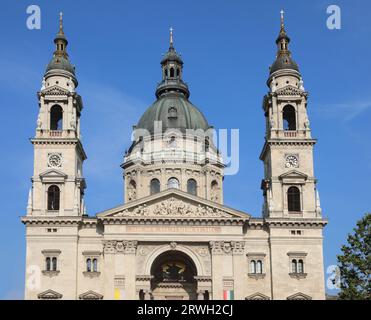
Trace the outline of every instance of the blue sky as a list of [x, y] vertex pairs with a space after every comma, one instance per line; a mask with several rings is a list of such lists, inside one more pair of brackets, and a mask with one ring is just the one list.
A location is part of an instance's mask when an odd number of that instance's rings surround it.
[[[303, 76], [305, 87], [310, 93], [308, 106], [313, 136], [320, 140], [315, 148], [315, 168], [324, 216], [330, 220], [324, 232], [324, 254], [326, 267], [335, 263], [341, 245], [360, 217], [370, 209], [371, 150], [370, 146], [371, 92], [371, 40], [371, 3], [367, 1], [267, 1], [222, 0], [194, 1], [141, 0], [125, 1], [23, 1], [3, 0], [0, 12], [0, 66], [1, 126], [2, 130], [0, 166], [1, 177], [0, 190], [0, 249], [2, 257], [0, 265], [0, 299], [22, 298], [24, 285], [25, 231], [19, 217], [25, 214], [33, 167], [33, 148], [28, 139], [34, 135], [38, 108], [36, 93], [40, 88], [43, 74], [54, 49], [53, 40], [58, 28], [58, 12], [64, 11], [65, 32], [70, 43], [68, 49], [71, 60], [76, 66], [79, 83], [78, 92], [82, 95], [85, 106], [82, 119], [83, 142], [88, 156], [85, 166], [87, 185], [86, 202], [90, 215], [123, 202], [123, 183], [120, 165], [124, 151], [129, 146], [131, 127], [154, 100], [155, 87], [161, 76], [159, 61], [168, 47], [168, 28], [174, 27], [175, 45], [184, 58], [184, 77], [190, 86], [192, 102], [202, 110], [211, 124], [218, 128], [240, 128], [240, 169], [237, 175], [226, 177], [224, 186], [225, 204], [260, 217], [262, 202], [260, 183], [263, 176], [263, 165], [258, 158], [264, 142], [264, 118], [261, 106], [263, 96], [267, 91], [268, 66], [273, 62], [276, 50], [275, 42], [279, 29], [279, 10], [284, 7], [286, 14], [286, 27], [291, 40], [291, 50]], [[342, 29], [329, 31], [326, 26], [326, 7], [331, 4], [338, 4], [342, 11]], [[41, 7], [42, 30], [28, 30], [26, 26], [26, 7], [36, 3]]]

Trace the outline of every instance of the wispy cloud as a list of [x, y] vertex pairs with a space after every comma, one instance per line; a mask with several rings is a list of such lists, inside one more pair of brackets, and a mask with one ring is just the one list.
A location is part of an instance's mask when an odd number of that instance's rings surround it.
[[369, 109], [371, 109], [371, 99], [367, 100], [350, 102], [346, 103], [321, 104], [317, 104], [316, 111], [327, 117], [333, 117], [340, 118], [341, 121], [347, 122], [352, 120], [357, 117], [364, 112]]

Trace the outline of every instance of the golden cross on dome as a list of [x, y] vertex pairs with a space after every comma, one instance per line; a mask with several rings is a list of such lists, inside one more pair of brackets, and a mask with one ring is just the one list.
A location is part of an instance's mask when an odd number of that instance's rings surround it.
[[284, 10], [281, 9], [280, 13], [281, 15], [281, 27], [283, 30], [284, 26]]
[[59, 25], [59, 29], [61, 30], [59, 30], [62, 34], [63, 32], [63, 14], [64, 13], [60, 12]]
[[171, 26], [169, 30], [170, 30], [170, 46], [174, 45], [173, 44], [173, 32], [174, 30]]

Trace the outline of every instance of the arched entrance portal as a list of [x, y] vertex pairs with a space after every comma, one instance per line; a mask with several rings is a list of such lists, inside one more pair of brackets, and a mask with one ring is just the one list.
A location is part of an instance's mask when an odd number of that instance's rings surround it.
[[151, 289], [154, 300], [197, 300], [197, 284], [194, 278], [197, 274], [196, 266], [189, 256], [182, 252], [178, 251], [168, 251], [159, 255], [152, 264], [151, 270], [151, 274], [153, 277], [151, 281]]

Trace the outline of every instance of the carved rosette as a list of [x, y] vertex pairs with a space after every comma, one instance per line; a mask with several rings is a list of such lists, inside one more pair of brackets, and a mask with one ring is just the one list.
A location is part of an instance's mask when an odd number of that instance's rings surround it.
[[135, 254], [136, 252], [137, 247], [138, 243], [137, 241], [129, 240], [118, 241], [112, 240], [108, 240], [104, 242], [104, 253], [107, 254], [114, 254], [118, 253], [131, 254]]
[[231, 244], [233, 252], [233, 254], [238, 254], [240, 255], [244, 253], [245, 242], [243, 241], [232, 241]]

